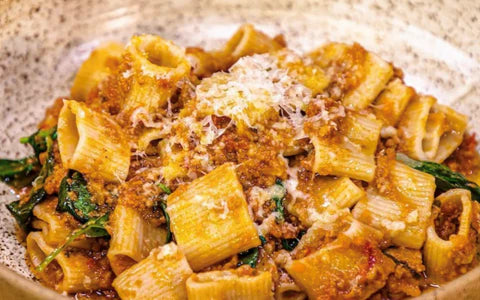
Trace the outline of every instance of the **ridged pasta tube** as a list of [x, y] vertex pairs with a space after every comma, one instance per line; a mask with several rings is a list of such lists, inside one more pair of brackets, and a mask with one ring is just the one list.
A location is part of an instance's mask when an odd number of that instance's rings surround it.
[[93, 177], [98, 177], [108, 181], [117, 182], [124, 181], [127, 177], [130, 164], [130, 147], [127, 139], [119, 125], [110, 117], [105, 114], [91, 110], [83, 103], [71, 100], [64, 100], [64, 105], [60, 113], [58, 124], [58, 139], [60, 155], [62, 160], [63, 166], [68, 169], [73, 169]]
[[187, 281], [187, 289], [188, 299], [196, 300], [220, 299], [231, 300], [264, 300], [273, 299], [272, 286], [272, 276], [270, 272], [259, 272], [253, 275], [242, 275], [234, 270], [227, 270], [223, 271], [216, 271], [194, 274]]
[[[475, 247], [471, 247], [471, 243], [468, 239], [472, 217], [472, 207], [470, 191], [462, 189], [452, 189], [435, 198], [442, 204], [449, 202], [453, 205], [461, 206], [461, 214], [458, 218], [458, 224], [457, 232], [449, 236], [447, 241], [438, 236], [433, 222], [427, 229], [427, 239], [423, 250], [426, 269], [429, 276], [434, 279], [439, 281], [443, 281], [456, 273], [456, 267], [464, 264], [467, 265], [473, 260], [475, 254], [475, 250], [471, 251], [466, 251], [462, 248], [469, 249], [475, 249]], [[465, 256], [460, 259], [460, 253]]]
[[[61, 279], [53, 287], [58, 291], [71, 293], [109, 288], [114, 274], [108, 269], [95, 268], [91, 267], [91, 258], [79, 252], [72, 252], [67, 255], [65, 252], [61, 252], [55, 257], [54, 261], [59, 267], [58, 271], [49, 267], [41, 272], [35, 272], [39, 278], [44, 278], [46, 282], [52, 284], [51, 280], [56, 277]], [[41, 232], [31, 232], [27, 237], [27, 253], [34, 268], [36, 267], [55, 249], [46, 243]], [[61, 277], [57, 272], [59, 272]]]
[[101, 45], [92, 51], [88, 59], [83, 62], [76, 75], [71, 90], [71, 94], [72, 98], [78, 101], [83, 101], [87, 99], [88, 94], [113, 72], [113, 71], [119, 63], [123, 52], [125, 50], [123, 45], [113, 42], [109, 42]]
[[149, 112], [153, 112], [164, 106], [176, 90], [178, 81], [187, 76], [190, 72], [191, 66], [186, 57], [184, 49], [177, 46], [170, 41], [165, 40], [160, 37], [151, 35], [133, 36], [127, 48], [127, 59], [132, 60], [132, 68], [119, 75], [133, 78], [129, 93], [124, 101], [122, 111], [131, 111], [137, 108], [141, 107], [145, 109]]
[[171, 220], [171, 227], [179, 247], [185, 254], [189, 263], [194, 271], [198, 271], [204, 268], [238, 253], [260, 245], [260, 240], [252, 219], [249, 214], [247, 204], [242, 187], [236, 175], [234, 164], [226, 163], [202, 177], [195, 180], [188, 185], [178, 189], [167, 198], [167, 210]]
[[117, 275], [137, 262], [147, 257], [151, 250], [164, 244], [166, 240], [166, 229], [153, 226], [143, 219], [139, 212], [132, 208], [118, 204], [115, 208], [111, 218], [112, 237], [110, 242], [110, 246], [107, 255], [113, 271]]
[[416, 96], [409, 103], [401, 117], [399, 124], [399, 128], [401, 133], [402, 149], [406, 154], [413, 158], [420, 160], [426, 160], [438, 162], [442, 162], [461, 144], [467, 124], [468, 118], [448, 107], [436, 103], [436, 99], [430, 96]]
[[175, 300], [187, 300], [186, 281], [193, 272], [183, 254], [174, 243], [170, 243], [161, 247], [152, 250], [149, 256], [135, 265], [120, 274], [113, 282], [112, 286], [114, 287], [121, 299], [126, 300], [170, 299]]

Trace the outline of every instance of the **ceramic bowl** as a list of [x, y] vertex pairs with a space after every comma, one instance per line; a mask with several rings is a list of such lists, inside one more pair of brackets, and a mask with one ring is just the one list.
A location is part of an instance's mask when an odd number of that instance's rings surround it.
[[[305, 51], [328, 41], [358, 42], [404, 70], [406, 82], [421, 92], [433, 94], [443, 103], [451, 105], [472, 118], [470, 130], [480, 133], [480, 92], [479, 88], [480, 52], [480, 1], [383, 1], [379, 3], [373, 0], [341, 1], [336, 0], [314, 1], [239, 1], [185, 1], [181, 0], [163, 1], [128, 0], [118, 1], [70, 0], [1, 0], [0, 6], [0, 156], [14, 158], [26, 155], [28, 149], [18, 143], [18, 138], [32, 132], [43, 116], [45, 108], [57, 97], [68, 95], [71, 82], [77, 68], [95, 46], [104, 41], [115, 40], [126, 42], [132, 34], [145, 33], [157, 34], [184, 46], [197, 45], [211, 49], [230, 36], [240, 24], [249, 22], [269, 34], [284, 33], [289, 46], [300, 51]], [[3, 205], [16, 198], [2, 185], [0, 189], [0, 264], [0, 299], [52, 299], [60, 296], [34, 282], [24, 260], [24, 249], [15, 238], [14, 221]], [[480, 267], [429, 293], [422, 295], [423, 299], [480, 299]]]

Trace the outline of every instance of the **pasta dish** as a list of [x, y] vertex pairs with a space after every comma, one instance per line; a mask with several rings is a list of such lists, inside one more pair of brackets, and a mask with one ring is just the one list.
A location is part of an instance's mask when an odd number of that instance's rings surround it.
[[112, 42], [99, 45], [75, 74], [70, 96], [56, 99], [35, 133], [19, 140], [33, 149], [33, 154], [22, 159], [0, 159], [0, 179], [15, 190], [19, 199], [7, 205], [26, 243], [26, 261], [35, 277], [45, 286], [80, 299], [401, 299], [420, 295], [466, 273], [477, 265], [480, 251], [479, 159], [475, 135], [467, 132], [468, 118], [431, 96], [420, 94], [404, 83], [402, 71], [360, 45], [331, 42], [303, 55], [287, 48], [283, 36], [270, 37], [248, 24], [241, 26], [221, 48], [209, 51], [194, 47], [183, 48], [156, 35], [133, 36], [126, 46]]

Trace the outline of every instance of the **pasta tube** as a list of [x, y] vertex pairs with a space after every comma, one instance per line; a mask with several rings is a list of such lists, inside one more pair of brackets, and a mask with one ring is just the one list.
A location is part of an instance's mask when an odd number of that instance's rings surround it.
[[108, 181], [123, 181], [127, 178], [130, 162], [130, 147], [128, 141], [119, 125], [107, 115], [89, 109], [85, 104], [71, 100], [64, 100], [64, 105], [60, 113], [58, 124], [58, 139], [60, 155], [62, 160], [63, 166], [68, 169], [73, 169], [88, 175], [101, 178]]
[[[354, 243], [347, 238], [343, 240], [338, 239], [310, 255], [303, 258], [287, 262], [285, 268], [289, 274], [295, 281], [307, 294], [310, 299], [366, 299], [385, 284], [388, 276], [394, 269], [395, 263], [383, 255], [379, 248], [368, 241], [360, 240]], [[365, 252], [366, 246], [369, 250]]]
[[195, 300], [219, 299], [232, 300], [238, 300], [273, 299], [272, 286], [272, 276], [270, 272], [260, 272], [255, 275], [243, 275], [239, 274], [233, 270], [228, 270], [224, 271], [216, 271], [194, 274], [188, 279], [186, 284], [187, 288], [188, 299]]
[[195, 180], [187, 186], [178, 189], [167, 198], [167, 210], [171, 220], [171, 227], [179, 247], [184, 253], [193, 270], [197, 271], [238, 253], [260, 245], [260, 241], [257, 231], [249, 214], [246, 200], [236, 174], [234, 164], [226, 163], [202, 177]]
[[411, 99], [415, 93], [414, 89], [403, 84], [402, 79], [396, 78], [388, 84], [386, 88], [379, 96], [376, 101], [374, 106], [377, 117], [383, 121], [386, 126], [395, 126], [406, 107]]
[[420, 160], [428, 160], [436, 162], [441, 162], [447, 158], [462, 142], [468, 119], [463, 115], [456, 112], [452, 109], [436, 103], [436, 99], [430, 96], [417, 96], [409, 103], [399, 122], [399, 127], [403, 144], [402, 150], [411, 157]]
[[114, 272], [117, 276], [126, 269], [148, 256], [151, 250], [165, 243], [166, 239], [166, 229], [154, 227], [152, 224], [147, 223], [135, 209], [123, 205], [117, 204], [111, 218], [112, 236], [107, 256]]
[[[99, 268], [93, 268], [91, 258], [79, 252], [70, 252], [68, 255], [61, 251], [55, 258], [51, 268], [49, 265], [44, 271], [40, 272], [34, 271], [37, 277], [44, 279], [46, 283], [51, 284], [58, 291], [71, 293], [109, 288], [112, 281], [113, 275], [109, 269]], [[47, 244], [43, 237], [41, 232], [31, 232], [27, 237], [27, 253], [34, 268], [36, 267], [55, 249]], [[58, 271], [53, 267], [58, 266]]]
[[458, 268], [464, 265], [470, 264], [474, 260], [475, 252], [474, 241], [469, 240], [470, 227], [472, 218], [472, 205], [470, 192], [462, 189], [453, 189], [442, 194], [435, 199], [440, 202], [442, 206], [449, 202], [452, 205], [461, 207], [461, 213], [458, 219], [458, 227], [456, 233], [452, 234], [446, 239], [440, 238], [433, 223], [427, 228], [427, 239], [423, 250], [426, 269], [429, 276], [433, 279], [439, 281], [444, 281], [458, 275]]
[[120, 59], [124, 50], [123, 45], [113, 42], [112, 42], [101, 45], [93, 50], [88, 59], [83, 62], [75, 77], [71, 90], [71, 97], [78, 101], [85, 101], [89, 93], [105, 79], [114, 72], [113, 71], [120, 62]]
[[[128, 76], [133, 76], [130, 90], [124, 102], [122, 110], [125, 112], [131, 112], [137, 108], [142, 107], [149, 112], [154, 112], [159, 108], [164, 107], [177, 88], [177, 82], [183, 78], [189, 75], [191, 67], [183, 49], [175, 45], [170, 41], [165, 40], [157, 36], [149, 35], [133, 36], [127, 48], [127, 58], [132, 61], [132, 68], [126, 71]], [[126, 76], [125, 73], [119, 76]]]
[[392, 240], [395, 244], [416, 249], [420, 249], [424, 243], [426, 230], [431, 213], [431, 207], [433, 200], [435, 189], [435, 179], [430, 175], [413, 169], [399, 162], [394, 162], [391, 169], [391, 177], [392, 185], [398, 189], [392, 197], [382, 196], [375, 188], [370, 188], [367, 192], [367, 196], [359, 201], [353, 210], [353, 214], [355, 218], [367, 224], [384, 231]]
[[176, 299], [180, 300], [187, 299], [186, 281], [192, 272], [183, 254], [174, 243], [170, 243], [161, 247], [152, 250], [149, 256], [135, 265], [123, 272], [114, 280], [112, 285], [123, 300], [144, 299]]

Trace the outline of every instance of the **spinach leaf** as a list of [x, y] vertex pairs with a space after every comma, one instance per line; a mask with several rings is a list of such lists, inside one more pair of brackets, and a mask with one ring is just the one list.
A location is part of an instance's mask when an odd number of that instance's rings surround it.
[[45, 163], [43, 164], [39, 174], [33, 182], [32, 185], [33, 187], [28, 201], [22, 204], [19, 200], [13, 202], [7, 205], [7, 208], [15, 218], [20, 227], [27, 230], [31, 220], [33, 209], [36, 205], [45, 199], [47, 194], [43, 187], [44, 183], [46, 179], [53, 171], [54, 160], [53, 149], [53, 141], [50, 136], [46, 136], [45, 139], [46, 146], [47, 156]]
[[22, 188], [32, 183], [33, 179], [38, 175], [40, 169], [40, 165], [36, 157], [34, 156], [16, 160], [0, 159], [0, 180], [14, 188]]
[[266, 238], [262, 235], [260, 235], [259, 238], [261, 242], [261, 244], [262, 246], [266, 244], [267, 242]]
[[31, 220], [33, 208], [39, 203], [46, 197], [45, 189], [41, 188], [32, 192], [28, 201], [20, 205], [20, 200], [15, 201], [7, 205], [7, 208], [14, 217], [19, 225], [22, 229], [27, 230]]
[[27, 137], [22, 137], [19, 141], [23, 144], [30, 144], [32, 147], [37, 158], [39, 157], [39, 155], [47, 150], [47, 140], [46, 142], [47, 137], [50, 137], [54, 141], [57, 137], [57, 128], [56, 126], [49, 129], [39, 130], [33, 134]]
[[286, 190], [283, 183], [280, 179], [277, 179], [275, 183], [276, 184], [269, 188], [272, 196], [272, 199], [275, 203], [275, 210], [278, 214], [276, 218], [276, 222], [279, 223], [284, 221], [285, 219], [285, 211], [283, 202], [285, 198], [286, 194]]
[[254, 268], [256, 267], [259, 256], [259, 249], [257, 246], [246, 251], [239, 253], [239, 262], [237, 266], [239, 266], [247, 264]]
[[[253, 268], [255, 268], [257, 264], [259, 256], [259, 248], [261, 247], [255, 247], [246, 251], [239, 253], [239, 263], [236, 265], [239, 266], [247, 264], [251, 266]], [[259, 238], [261, 241], [261, 246], [265, 245], [266, 241], [265, 237], [261, 235], [260, 234]]]
[[298, 236], [296, 238], [288, 239], [282, 239], [281, 242], [284, 249], [288, 251], [292, 251], [298, 244], [301, 238], [306, 232], [304, 231], [300, 231]]
[[87, 222], [92, 217], [91, 213], [97, 210], [98, 206], [94, 203], [91, 202], [91, 195], [87, 188], [87, 183], [82, 174], [76, 171], [70, 170], [67, 175], [62, 179], [59, 190], [57, 210], [63, 212], [67, 212], [80, 222], [83, 223]]
[[461, 174], [453, 171], [444, 165], [433, 162], [427, 161], [418, 161], [410, 158], [403, 154], [399, 153], [396, 155], [396, 159], [415, 169], [432, 175], [435, 177], [436, 187], [441, 191], [445, 191], [456, 188], [466, 189], [471, 191], [472, 199], [480, 201], [480, 187], [475, 183], [467, 179]]
[[36, 267], [37, 272], [42, 272], [55, 258], [59, 254], [77, 238], [84, 234], [88, 237], [109, 237], [108, 232], [104, 229], [109, 217], [108, 213], [100, 217], [93, 219], [91, 219], [79, 228], [70, 233], [65, 242], [59, 247], [55, 249], [43, 260], [41, 264]]
[[[170, 227], [170, 218], [166, 209], [167, 209], [166, 197], [163, 197], [163, 198], [159, 200], [154, 208], [154, 210], [160, 208], [165, 218], [167, 231], [166, 242], [167, 243], [169, 243], [172, 239], [172, 233]], [[171, 190], [165, 184], [161, 183], [157, 184], [167, 196], [171, 194]]]
[[172, 239], [172, 233], [170, 227], [170, 218], [166, 210], [167, 209], [167, 205], [165, 202], [161, 201], [159, 204], [162, 211], [165, 217], [167, 230], [166, 243], [169, 243]]
[[162, 190], [165, 194], [170, 195], [172, 193], [170, 189], [171, 188], [168, 188], [165, 184], [161, 183], [158, 183], [158, 185]]

